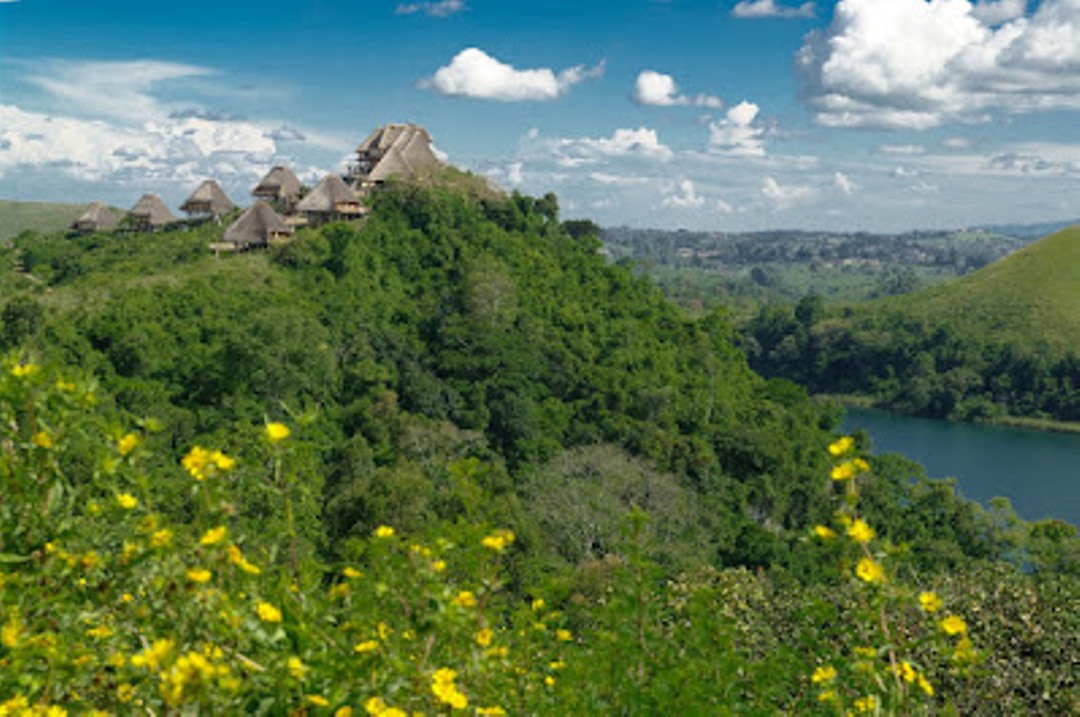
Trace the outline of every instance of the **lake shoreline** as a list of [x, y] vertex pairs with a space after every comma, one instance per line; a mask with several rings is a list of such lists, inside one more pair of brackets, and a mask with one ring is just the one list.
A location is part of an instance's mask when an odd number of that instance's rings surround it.
[[1080, 435], [1080, 422], [1071, 422], [1048, 419], [1006, 415], [986, 420], [966, 421], [944, 418], [920, 416], [904, 413], [878, 403], [872, 397], [855, 394], [814, 394], [813, 399], [820, 401], [834, 402], [846, 408], [850, 407], [879, 410], [899, 415], [945, 421], [950, 423], [1008, 427], [1041, 432]]

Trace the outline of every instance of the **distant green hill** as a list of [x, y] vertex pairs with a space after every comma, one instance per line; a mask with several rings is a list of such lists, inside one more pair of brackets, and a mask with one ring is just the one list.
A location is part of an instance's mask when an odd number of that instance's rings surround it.
[[858, 312], [898, 312], [931, 325], [946, 326], [962, 335], [1007, 342], [1025, 343], [1031, 345], [1043, 343], [1056, 349], [1080, 352], [1080, 225], [1057, 232], [967, 276], [909, 294], [866, 303]]
[[70, 226], [85, 208], [86, 204], [69, 204], [0, 200], [0, 241], [8, 240], [27, 230], [33, 230], [45, 233], [60, 231]]

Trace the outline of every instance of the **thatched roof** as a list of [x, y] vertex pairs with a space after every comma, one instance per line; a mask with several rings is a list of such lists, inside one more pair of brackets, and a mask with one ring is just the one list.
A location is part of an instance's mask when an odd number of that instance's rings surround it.
[[388, 124], [373, 131], [361, 144], [357, 149], [359, 164], [371, 167], [360, 178], [366, 181], [385, 181], [390, 175], [399, 175], [413, 177], [440, 164], [431, 147], [432, 140], [428, 132], [421, 126], [410, 124]]
[[324, 177], [315, 188], [302, 199], [296, 206], [297, 211], [304, 212], [327, 213], [340, 213], [343, 205], [354, 205], [359, 211], [359, 197], [338, 175], [330, 174]]
[[294, 231], [269, 205], [262, 201], [256, 201], [230, 226], [226, 230], [223, 237], [224, 242], [242, 248], [249, 248], [269, 245], [271, 239], [285, 235], [292, 236]]
[[116, 213], [101, 202], [93, 202], [87, 208], [76, 220], [72, 225], [76, 230], [89, 232], [112, 229], [119, 223], [119, 218]]
[[160, 198], [154, 194], [144, 194], [136, 204], [129, 212], [129, 216], [135, 218], [139, 223], [154, 227], [159, 227], [177, 221], [177, 217], [173, 215]]
[[216, 216], [225, 215], [237, 207], [215, 180], [209, 179], [201, 183], [197, 188], [179, 208], [183, 211], [194, 214], [210, 214]]
[[302, 188], [302, 184], [295, 174], [288, 168], [283, 166], [275, 166], [260, 182], [258, 186], [252, 191], [252, 195], [266, 198], [292, 200], [298, 197]]

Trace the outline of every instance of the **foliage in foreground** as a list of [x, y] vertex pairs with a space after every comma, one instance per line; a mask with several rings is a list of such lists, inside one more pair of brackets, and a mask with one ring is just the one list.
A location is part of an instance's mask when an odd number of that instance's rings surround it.
[[831, 479], [822, 477], [837, 501], [834, 527], [818, 526], [805, 539], [819, 545], [834, 577], [827, 583], [797, 589], [786, 575], [707, 568], [667, 579], [648, 557], [647, 515], [629, 515], [619, 549], [540, 591], [506, 582], [507, 566], [523, 557], [516, 536], [506, 530], [447, 521], [408, 538], [387, 525], [340, 548], [341, 560], [321, 560], [302, 527], [310, 517], [313, 486], [296, 480], [293, 464], [303, 453], [304, 426], [272, 422], [219, 448], [194, 446], [155, 464], [146, 445], [155, 423], [120, 428], [99, 406], [94, 386], [26, 363], [13, 363], [0, 374], [0, 511], [0, 620], [0, 714], [152, 714], [217, 713], [373, 715], [434, 714], [703, 714], [972, 713], [994, 697], [1009, 712], [1069, 713], [1079, 705], [1072, 661], [1079, 652], [1075, 582], [1039, 581], [996, 567], [985, 575], [973, 571], [917, 589], [901, 547], [879, 539], [860, 513], [859, 481], [867, 467], [850, 438], [836, 442]]

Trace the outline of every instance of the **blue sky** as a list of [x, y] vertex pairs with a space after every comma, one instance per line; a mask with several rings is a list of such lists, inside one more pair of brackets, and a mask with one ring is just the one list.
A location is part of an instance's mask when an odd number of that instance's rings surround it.
[[301, 0], [286, 4], [193, 0], [183, 3], [0, 0], [0, 198], [80, 202], [100, 199], [126, 208], [150, 190], [175, 206], [205, 177], [216, 177], [240, 203], [270, 165], [287, 162], [310, 180], [335, 169], [370, 129], [389, 121], [421, 122], [450, 161], [509, 189], [559, 195], [565, 216], [590, 217], [603, 224], [730, 230], [788, 227], [875, 231], [1055, 220], [1080, 216], [1080, 0], [742, 0], [630, 0], [583, 2], [524, 0]]

